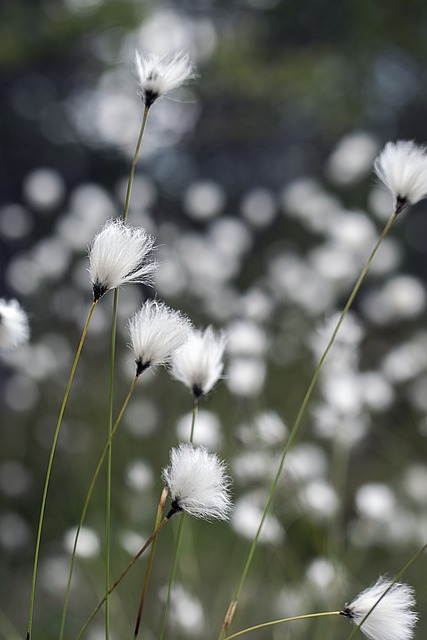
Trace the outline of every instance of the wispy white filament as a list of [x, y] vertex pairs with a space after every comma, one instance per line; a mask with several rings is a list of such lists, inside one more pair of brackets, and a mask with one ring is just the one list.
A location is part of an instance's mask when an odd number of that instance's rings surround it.
[[170, 309], [165, 303], [155, 300], [147, 300], [137, 312], [130, 318], [128, 325], [131, 341], [131, 345], [139, 373], [148, 368], [167, 363], [174, 351], [182, 346], [188, 338], [189, 333], [192, 327], [190, 320], [184, 315], [177, 311]]
[[4, 299], [0, 299], [0, 351], [9, 351], [27, 342], [29, 338], [29, 325], [27, 316], [17, 301], [13, 299], [8, 301]]
[[411, 141], [399, 141], [395, 142], [388, 142], [381, 153], [374, 162], [374, 169], [378, 177], [390, 191], [394, 197], [397, 212], [401, 211], [406, 204], [414, 204], [427, 195], [427, 157], [426, 148]]
[[204, 331], [193, 331], [185, 344], [173, 354], [171, 372], [174, 378], [180, 381], [189, 388], [196, 398], [206, 394], [212, 389], [222, 374], [223, 366], [223, 358], [226, 345], [226, 339], [223, 333], [215, 333], [211, 326]]
[[127, 283], [150, 283], [152, 274], [156, 267], [156, 263], [152, 260], [151, 254], [155, 240], [142, 228], [135, 228], [127, 226], [124, 222], [117, 220], [107, 221], [103, 228], [96, 236], [89, 250], [89, 269], [93, 290], [94, 300], [97, 300], [109, 290]]
[[194, 69], [188, 53], [180, 51], [173, 54], [161, 55], [151, 53], [143, 56], [136, 50], [135, 57], [135, 62], [141, 93], [140, 91], [141, 98], [147, 107], [151, 106], [157, 98], [173, 90], [194, 77]]
[[[374, 605], [378, 603], [362, 625], [361, 630], [369, 640], [411, 640], [418, 617], [413, 608], [415, 604], [414, 591], [411, 586], [400, 583], [392, 584], [392, 580], [380, 577], [374, 585], [366, 589], [358, 595], [354, 601], [347, 605], [342, 614], [347, 616], [355, 625], [359, 625]], [[381, 598], [391, 584], [392, 585], [389, 591]]]
[[217, 456], [203, 447], [196, 447], [190, 444], [181, 444], [176, 448], [171, 449], [170, 465], [163, 470], [162, 478], [169, 490], [172, 501], [171, 507], [175, 511], [183, 511], [195, 517], [207, 520], [216, 519], [224, 520], [228, 519], [232, 507], [229, 492], [230, 479], [227, 475], [225, 463]]

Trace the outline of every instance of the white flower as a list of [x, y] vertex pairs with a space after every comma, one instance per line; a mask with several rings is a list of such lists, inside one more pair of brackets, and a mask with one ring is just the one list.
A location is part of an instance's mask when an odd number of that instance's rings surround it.
[[[411, 640], [413, 636], [413, 630], [418, 618], [417, 614], [412, 610], [415, 604], [413, 588], [408, 585], [400, 583], [392, 584], [392, 580], [380, 577], [374, 585], [366, 589], [355, 598], [341, 613], [349, 618], [355, 625], [359, 625], [375, 604], [378, 603], [362, 625], [361, 630], [369, 640]], [[380, 599], [390, 586], [390, 590]]]
[[189, 319], [179, 312], [171, 309], [165, 304], [156, 300], [147, 300], [137, 312], [129, 319], [128, 326], [131, 340], [131, 344], [135, 357], [138, 375], [150, 366], [165, 364], [170, 358], [175, 350], [181, 347], [188, 338], [189, 333], [192, 327]]
[[151, 276], [156, 267], [156, 263], [150, 258], [155, 240], [142, 228], [134, 228], [126, 226], [124, 222], [117, 220], [111, 220], [106, 223], [103, 228], [96, 236], [89, 250], [89, 271], [93, 288], [94, 301], [98, 300], [109, 290], [130, 282], [149, 284], [151, 280]]
[[395, 199], [395, 206], [398, 214], [408, 204], [414, 204], [427, 195], [427, 155], [425, 147], [416, 145], [413, 141], [400, 141], [394, 142], [388, 142], [381, 153], [374, 162], [374, 170], [379, 178], [391, 192]]
[[15, 348], [27, 342], [29, 338], [29, 325], [27, 315], [16, 300], [10, 300], [0, 299], [0, 350], [7, 351]]
[[217, 456], [201, 446], [196, 447], [190, 444], [181, 444], [176, 448], [171, 449], [170, 466], [165, 468], [162, 473], [162, 478], [169, 490], [172, 502], [169, 517], [175, 513], [181, 511], [198, 518], [207, 520], [216, 519], [224, 520], [228, 519], [232, 507], [229, 492], [230, 480], [226, 473], [226, 465]]
[[220, 377], [223, 369], [223, 357], [226, 345], [226, 339], [223, 333], [216, 334], [211, 326], [204, 331], [193, 331], [188, 340], [180, 349], [175, 352], [172, 358], [172, 376], [180, 381], [190, 389], [196, 398], [206, 394], [212, 389]]
[[141, 99], [148, 108], [154, 103], [156, 99], [178, 87], [195, 76], [193, 67], [188, 53], [181, 51], [172, 54], [160, 55], [153, 53], [142, 56], [136, 50], [135, 55], [136, 69], [141, 90]]

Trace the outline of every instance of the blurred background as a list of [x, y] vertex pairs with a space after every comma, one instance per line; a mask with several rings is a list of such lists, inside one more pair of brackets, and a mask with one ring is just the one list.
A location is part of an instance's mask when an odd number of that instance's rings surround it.
[[[167, 638], [216, 638], [258, 524], [277, 462], [331, 327], [393, 207], [391, 197], [373, 178], [371, 163], [386, 141], [398, 138], [427, 141], [427, 8], [424, 1], [370, 1], [208, 0], [171, 2], [132, 0], [3, 0], [0, 7], [0, 265], [1, 298], [17, 298], [31, 317], [31, 344], [0, 358], [0, 637], [9, 640], [25, 637], [36, 529], [45, 471], [58, 412], [75, 350], [91, 301], [86, 248], [106, 220], [122, 213], [128, 174], [143, 111], [133, 66], [134, 52], [189, 50], [199, 72], [198, 80], [156, 103], [150, 112], [133, 191], [129, 222], [144, 227], [157, 238], [159, 267], [153, 289], [129, 285], [120, 294], [116, 405], [120, 407], [135, 372], [125, 322], [147, 296], [155, 295], [187, 313], [199, 328], [210, 324], [227, 332], [229, 346], [224, 378], [201, 406], [195, 438], [228, 460], [236, 508], [230, 524], [187, 521], [167, 633]], [[381, 574], [394, 576], [427, 538], [427, 316], [426, 299], [427, 204], [423, 202], [400, 216], [380, 252], [329, 359], [285, 468], [235, 619], [234, 630], [273, 618], [341, 607]], [[47, 505], [35, 605], [34, 638], [57, 639], [73, 533], [95, 465], [106, 440], [110, 327], [112, 294], [97, 306], [72, 390], [58, 446]], [[167, 464], [170, 447], [189, 437], [192, 400], [187, 390], [161, 370], [142, 377], [113, 446], [112, 576], [116, 577], [152, 530], [161, 485], [160, 471]], [[82, 535], [65, 636], [74, 638], [103, 593], [105, 476], [98, 483]], [[159, 539], [143, 622], [145, 638], [158, 638], [177, 522], [172, 521]], [[112, 640], [132, 634], [145, 567], [141, 560], [111, 599]], [[350, 630], [345, 619], [327, 619], [262, 630], [256, 638], [346, 638]], [[415, 637], [424, 638], [427, 628], [426, 558], [420, 559], [404, 578], [415, 587], [421, 619]], [[102, 614], [84, 636], [90, 640], [104, 638]]]

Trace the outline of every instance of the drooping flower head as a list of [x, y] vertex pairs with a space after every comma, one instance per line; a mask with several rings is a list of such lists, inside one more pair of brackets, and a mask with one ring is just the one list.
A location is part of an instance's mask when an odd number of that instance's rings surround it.
[[369, 640], [412, 640], [414, 628], [418, 618], [413, 609], [415, 604], [414, 591], [412, 587], [406, 584], [398, 583], [393, 584], [391, 580], [380, 577], [375, 584], [361, 592], [341, 613], [349, 618], [356, 626], [360, 624], [378, 601], [378, 603], [362, 625], [361, 630]]
[[13, 299], [8, 301], [4, 299], [0, 299], [0, 351], [9, 351], [27, 342], [29, 338], [29, 324], [27, 316], [17, 301]]
[[176, 448], [172, 448], [170, 456], [170, 465], [162, 471], [162, 478], [169, 490], [171, 497], [171, 514], [182, 511], [197, 518], [208, 520], [216, 519], [223, 520], [228, 519], [232, 506], [229, 493], [230, 479], [227, 475], [225, 463], [216, 455], [201, 446], [194, 446], [190, 444], [181, 444]]
[[204, 331], [193, 331], [184, 346], [175, 352], [172, 359], [172, 376], [187, 386], [196, 398], [206, 395], [213, 387], [220, 377], [223, 369], [223, 358], [226, 345], [226, 339], [223, 333], [215, 333], [211, 326]]
[[130, 318], [128, 325], [131, 341], [131, 346], [134, 353], [138, 375], [148, 368], [167, 363], [175, 350], [181, 347], [187, 339], [192, 327], [189, 318], [178, 311], [173, 310], [163, 303], [157, 300], [147, 300], [137, 312]]
[[111, 220], [106, 223], [103, 228], [95, 237], [89, 251], [89, 271], [92, 284], [94, 301], [99, 300], [108, 290], [113, 289], [127, 283], [139, 283], [150, 284], [152, 275], [157, 266], [152, 257], [152, 252], [155, 240], [142, 228], [135, 228], [127, 226], [122, 220]]
[[426, 148], [411, 141], [400, 141], [394, 142], [388, 142], [381, 153], [374, 161], [374, 169], [378, 177], [391, 192], [395, 200], [395, 209], [397, 213], [401, 212], [406, 205], [415, 203], [427, 196], [427, 155]]
[[171, 54], [161, 55], [153, 53], [142, 56], [137, 50], [135, 53], [135, 63], [139, 82], [141, 99], [148, 108], [161, 96], [177, 88], [195, 77], [194, 69], [188, 53], [181, 51]]

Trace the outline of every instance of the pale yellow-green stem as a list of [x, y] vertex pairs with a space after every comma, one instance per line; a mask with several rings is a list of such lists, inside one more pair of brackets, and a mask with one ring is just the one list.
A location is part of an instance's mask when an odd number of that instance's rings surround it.
[[94, 473], [88, 490], [75, 536], [71, 559], [69, 572], [61, 619], [61, 624], [59, 636], [59, 640], [62, 640], [64, 633], [66, 616], [71, 586], [71, 582], [74, 568], [76, 553], [78, 541], [96, 481], [98, 477], [103, 463], [109, 449], [112, 440], [119, 426], [124, 413], [132, 395], [140, 374], [136, 374], [134, 378], [124, 402], [109, 436], [106, 444], [101, 455]]
[[[105, 563], [105, 595], [106, 599], [105, 614], [105, 632], [106, 640], [109, 638], [109, 596], [108, 591], [109, 587], [111, 544], [110, 536], [111, 524], [111, 496], [112, 474], [112, 449], [110, 444], [108, 451], [107, 474], [106, 524], [105, 522], [106, 536]], [[110, 363], [109, 394], [109, 426], [108, 433], [110, 436], [113, 426], [113, 400], [114, 380], [117, 318], [118, 302], [119, 293], [117, 287], [114, 292], [111, 338]], [[123, 222], [126, 222], [128, 214], [135, 171], [147, 119], [148, 115], [149, 107], [145, 106], [142, 120], [137, 142], [132, 161], [130, 173], [128, 180], [125, 202], [122, 217]]]
[[229, 636], [226, 636], [225, 640], [230, 640], [237, 637], [241, 636], [252, 631], [260, 630], [260, 629], [268, 627], [293, 621], [324, 617], [328, 616], [332, 616], [341, 615], [341, 611], [333, 611], [331, 612], [325, 612], [308, 614], [290, 617], [267, 622], [263, 623], [244, 629]]
[[[170, 518], [170, 512], [160, 523], [158, 527], [148, 539], [144, 545], [140, 550], [133, 558], [108, 591], [110, 596], [111, 594], [124, 578], [140, 557], [157, 536], [161, 530], [163, 528]], [[81, 640], [82, 636], [97, 613], [104, 603], [105, 601], [105, 596], [93, 610], [75, 640]]]
[[317, 365], [306, 393], [300, 407], [280, 459], [277, 471], [271, 487], [258, 529], [251, 545], [246, 562], [232, 600], [227, 610], [218, 640], [224, 640], [235, 613], [240, 595], [248, 573], [255, 551], [259, 537], [270, 508], [283, 468], [286, 456], [295, 439], [307, 406], [315, 387], [324, 363], [342, 324], [364, 280], [370, 269], [378, 249], [392, 226], [397, 216], [396, 210], [388, 220], [363, 269], [354, 287], [340, 316], [330, 339]]
[[[134, 640], [137, 638], [138, 634], [145, 600], [146, 592], [148, 587], [154, 554], [156, 546], [157, 536], [152, 543], [148, 560], [142, 592], [140, 600], [136, 622], [134, 632]], [[156, 530], [160, 523], [168, 493], [167, 487], [163, 487], [157, 511], [154, 530]]]
[[92, 302], [83, 330], [75, 356], [63, 398], [55, 430], [48, 463], [42, 497], [36, 541], [30, 600], [29, 618], [27, 630], [26, 640], [30, 640], [32, 632], [36, 582], [39, 556], [42, 530], [46, 505], [48, 490], [56, 447], [63, 418], [73, 380], [92, 316], [98, 300]]

